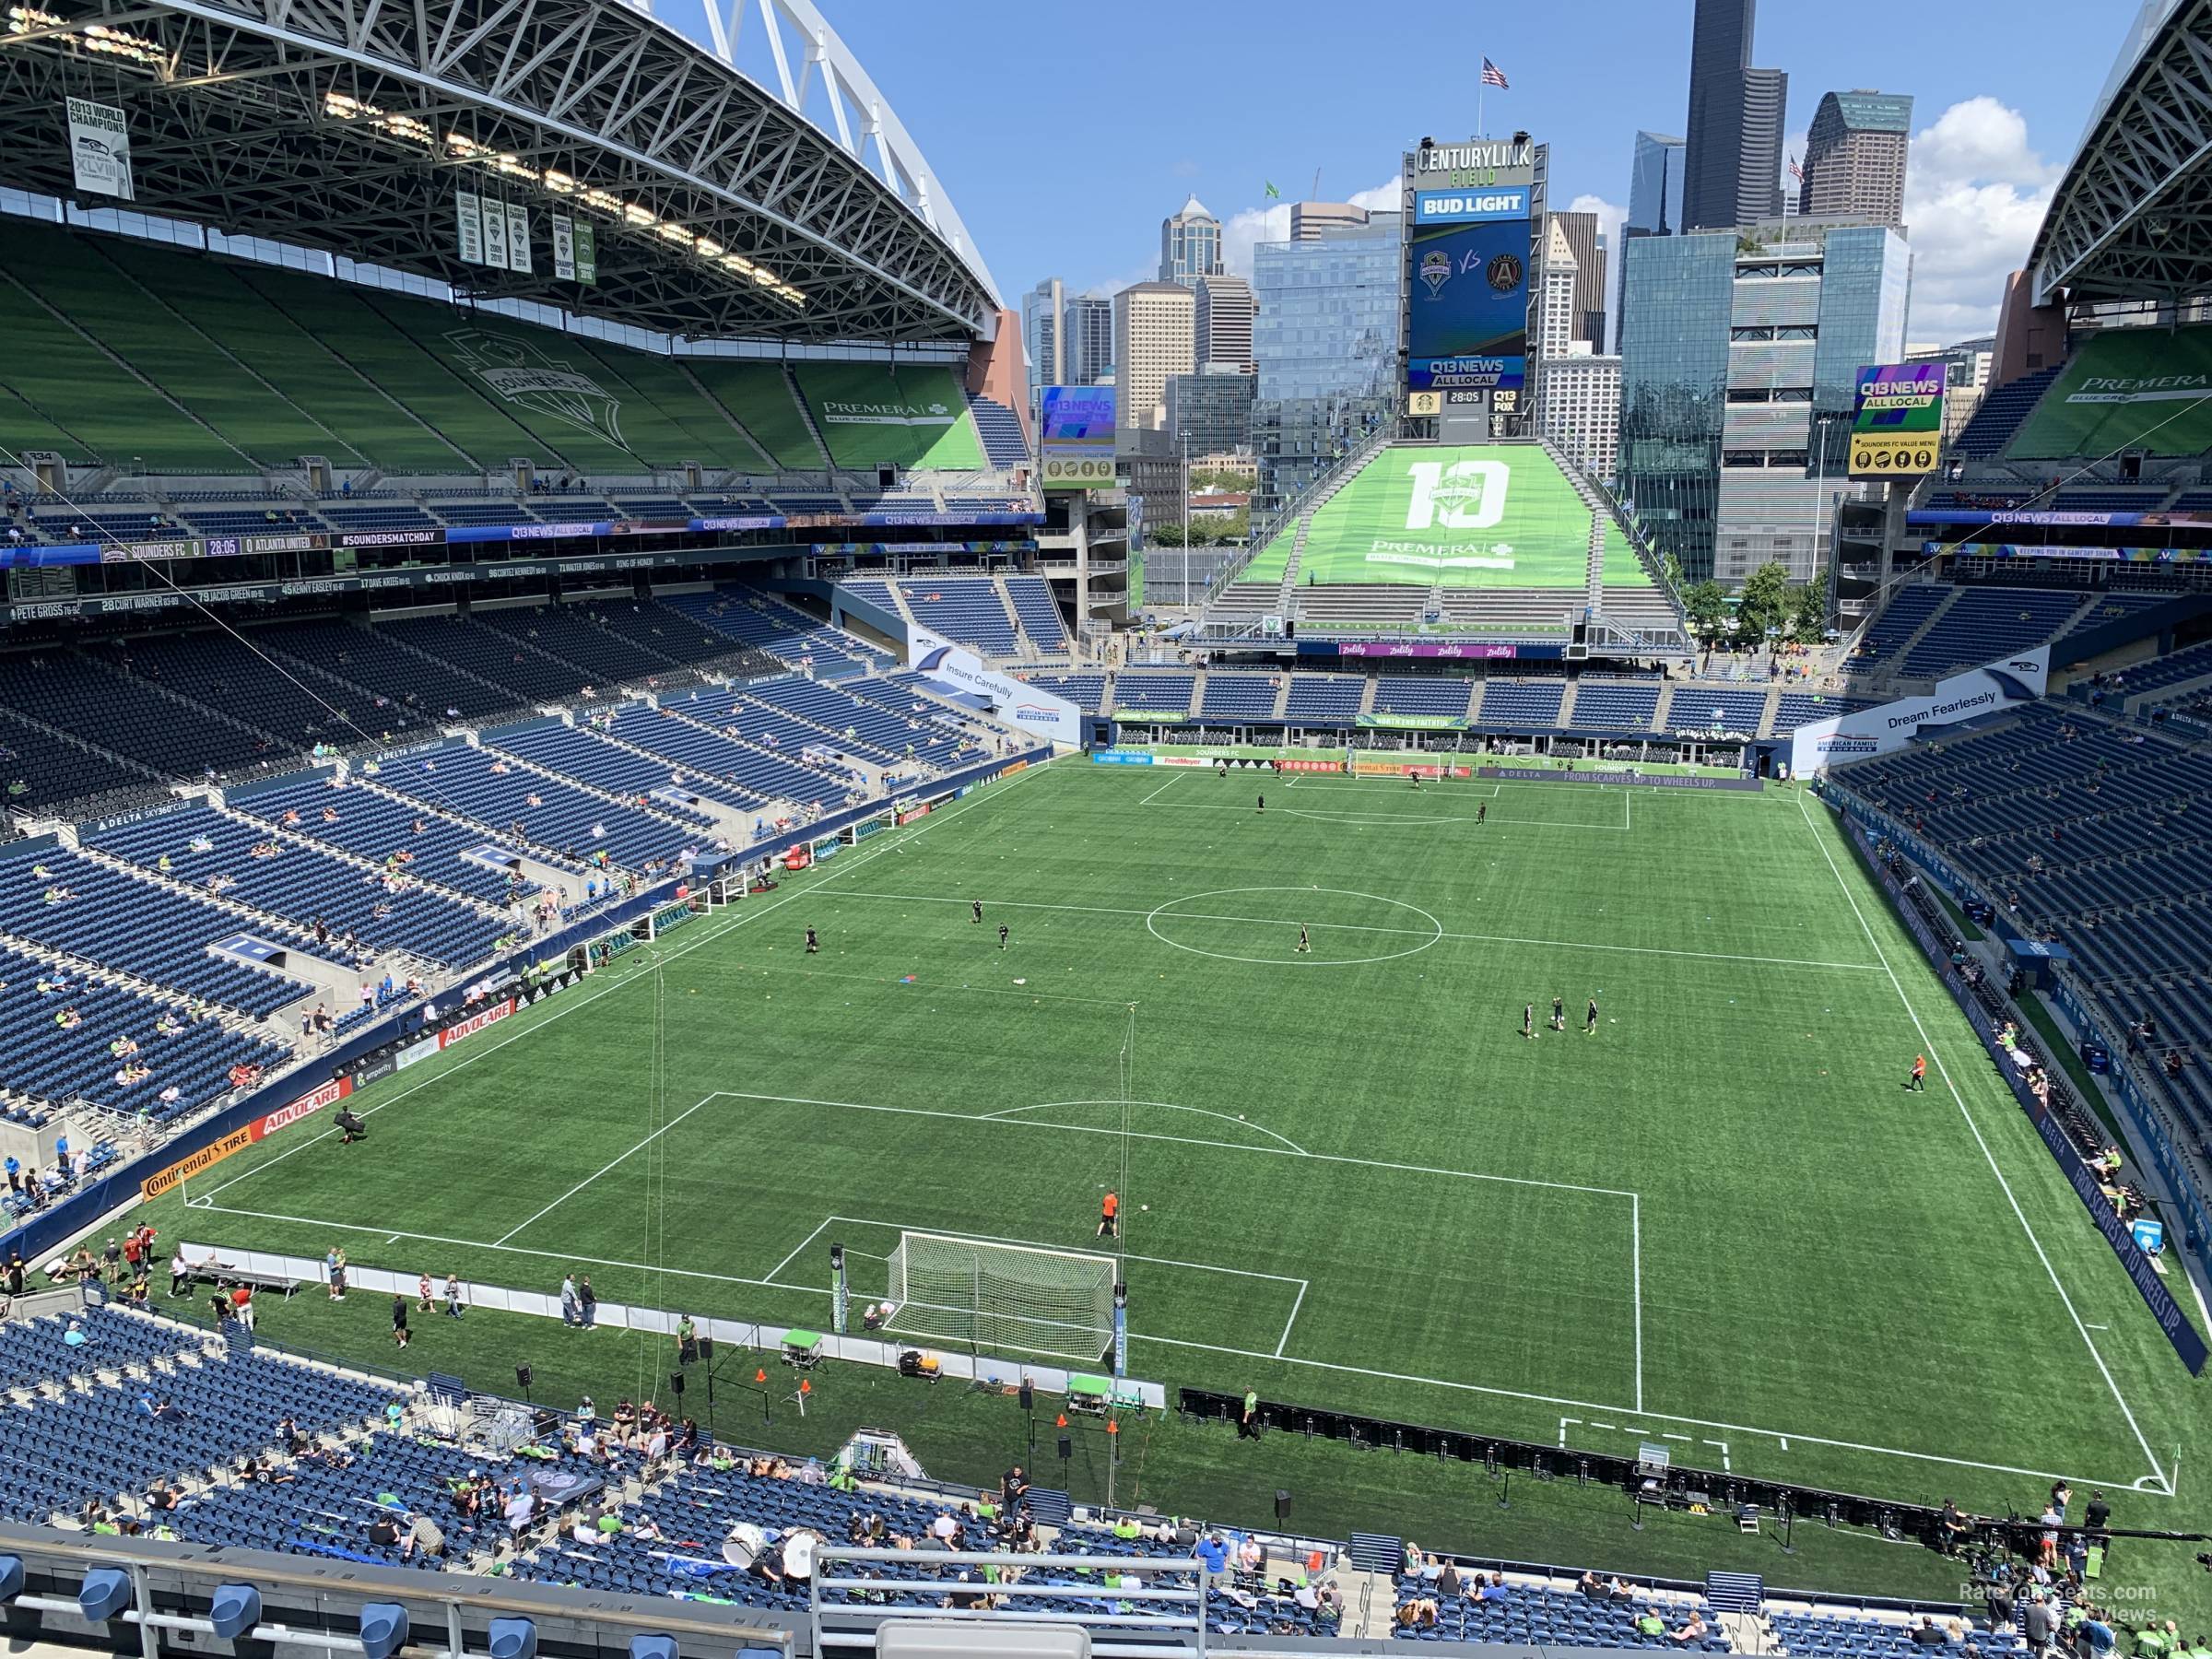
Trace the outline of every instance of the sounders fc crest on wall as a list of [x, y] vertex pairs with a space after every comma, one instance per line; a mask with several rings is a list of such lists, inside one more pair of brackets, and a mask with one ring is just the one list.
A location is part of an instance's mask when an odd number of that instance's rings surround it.
[[619, 399], [587, 376], [572, 370], [565, 360], [552, 359], [533, 344], [512, 335], [472, 328], [451, 331], [445, 335], [459, 364], [503, 399], [600, 437], [616, 445], [627, 448], [618, 427]]

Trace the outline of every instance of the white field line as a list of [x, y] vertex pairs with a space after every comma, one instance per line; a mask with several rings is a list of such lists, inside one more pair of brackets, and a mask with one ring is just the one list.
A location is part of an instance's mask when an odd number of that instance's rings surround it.
[[[1458, 815], [1442, 816], [1428, 813], [1392, 813], [1349, 808], [1335, 813], [1320, 809], [1281, 807], [1281, 814], [1323, 821], [1367, 822], [1379, 820], [1388, 823], [1440, 827], [1451, 824], [1475, 822], [1473, 817]], [[1487, 822], [1512, 827], [1583, 830], [1609, 833], [1623, 833], [1624, 826], [1537, 819], [1500, 816]], [[1256, 808], [1182, 801], [1159, 803], [1171, 810], [1255, 813]]]
[[[925, 820], [920, 829], [888, 840], [855, 860], [835, 860], [830, 873], [794, 892], [759, 905], [745, 900], [720, 919], [709, 918], [686, 943], [663, 953], [660, 961], [674, 960], [719, 938], [727, 931], [769, 913], [914, 841], [948, 818], [958, 815], [964, 802]], [[633, 983], [635, 976], [626, 974], [606, 985], [559, 1000], [548, 1013], [367, 1108], [359, 1115], [365, 1118], [396, 1104], [559, 1018]], [[336, 1133], [335, 1129], [320, 1132], [217, 1185], [206, 1195], [210, 1200], [241, 1182], [256, 1176]], [[970, 799], [986, 803], [1002, 798], [1008, 790], [1048, 769], [1035, 767], [1005, 782], [1004, 787]]]
[[805, 1251], [835, 1218], [827, 1217], [801, 1241], [799, 1244], [771, 1270], [768, 1277], [771, 1280], [779, 1279], [783, 1270]]
[[[823, 1226], [842, 1222], [904, 1232], [926, 1232], [937, 1237], [967, 1238], [988, 1243], [1009, 1245], [1058, 1254], [1101, 1258], [1101, 1253], [1069, 1250], [1064, 1243], [1053, 1243], [966, 1231], [953, 1234], [935, 1228], [916, 1228], [899, 1221], [839, 1214], [827, 1218]], [[1291, 1276], [1235, 1268], [1211, 1263], [1200, 1263], [1128, 1253], [1118, 1259], [1304, 1287], [1306, 1280]]]
[[1286, 1320], [1283, 1333], [1277, 1346], [1275, 1352], [1277, 1359], [1283, 1357], [1293, 1326], [1309, 1288], [1308, 1281], [1300, 1280], [1299, 1292], [1293, 1302], [1290, 1312]]
[[[1432, 934], [1428, 930], [1371, 924], [1310, 923], [1313, 931], [1341, 931], [1550, 948], [1565, 948], [1818, 970], [1883, 972], [1884, 965], [1654, 947], [1595, 942], [1454, 932]], [[986, 908], [1021, 909], [1146, 919], [1156, 912], [1124, 908], [985, 899]], [[1177, 912], [1163, 919], [1245, 924], [1259, 927], [1297, 927], [1296, 920]], [[841, 896], [849, 899], [965, 905], [969, 899], [893, 892], [851, 890]]]
[[1177, 772], [1158, 786], [1139, 802], [1140, 806], [1148, 805], [1175, 782], [1179, 781], [1182, 773]]
[[1212, 1117], [1224, 1122], [1243, 1123], [1247, 1128], [1267, 1136], [1293, 1153], [1306, 1156], [1306, 1149], [1288, 1138], [1266, 1127], [1224, 1112], [1159, 1101], [1094, 1100], [1045, 1101], [1035, 1105], [1008, 1108], [982, 1114], [982, 1121], [999, 1120], [1031, 1112], [1067, 1107], [1133, 1105], [1169, 1110]]
[[659, 1127], [577, 1183], [557, 1199], [547, 1204], [501, 1236], [495, 1243], [503, 1244], [588, 1187], [593, 1183], [675, 1128], [716, 1097], [710, 1094]]
[[1635, 1410], [1641, 1414], [1644, 1406], [1643, 1331], [1641, 1251], [1641, 1196], [1631, 1194], [1630, 1206], [1633, 1306]]
[[[1344, 1155], [1306, 1151], [1247, 1143], [1228, 1142], [1131, 1130], [1127, 1138], [1242, 1152], [1257, 1156], [1300, 1159], [1411, 1174], [1564, 1191], [1612, 1198], [1633, 1199], [1637, 1195], [1626, 1190], [1394, 1162]], [[724, 1098], [918, 1117], [1004, 1127], [1041, 1129], [1054, 1134], [1084, 1134], [1121, 1137], [1124, 1133], [1117, 1126], [1039, 1123], [1020, 1118], [910, 1107], [724, 1090], [716, 1093]]]
[[1867, 939], [1882, 964], [1930, 1059], [1934, 1062], [1999, 1187], [2111, 1393], [2154, 1475], [2164, 1482], [2168, 1478], [2127, 1402], [2041, 1244], [1912, 1000], [1890, 964], [1819, 830], [1799, 795], [1800, 813]]

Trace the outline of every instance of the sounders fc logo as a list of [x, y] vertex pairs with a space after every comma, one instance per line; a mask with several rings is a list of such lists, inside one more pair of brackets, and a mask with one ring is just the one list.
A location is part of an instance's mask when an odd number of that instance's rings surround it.
[[618, 426], [619, 400], [589, 377], [572, 371], [566, 360], [550, 359], [534, 344], [511, 335], [471, 328], [450, 331], [445, 336], [460, 364], [500, 396], [524, 408], [589, 432], [620, 447], [627, 448]]
[[1453, 261], [1448, 253], [1441, 250], [1433, 250], [1424, 254], [1419, 264], [1419, 276], [1433, 299], [1439, 296], [1441, 288], [1453, 274]]

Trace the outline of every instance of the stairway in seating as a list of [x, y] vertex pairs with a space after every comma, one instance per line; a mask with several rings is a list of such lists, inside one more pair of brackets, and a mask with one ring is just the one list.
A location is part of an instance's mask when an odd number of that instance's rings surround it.
[[1287, 618], [1293, 615], [1298, 575], [1311, 524], [1311, 512], [1300, 517], [1294, 535], [1293, 546], [1286, 564], [1285, 574], [1277, 594], [1277, 614]]
[[1914, 630], [1898, 644], [1882, 664], [1879, 672], [1885, 676], [1902, 674], [1902, 665], [1911, 653], [1934, 629], [1966, 590], [1954, 586]]
[[1556, 726], [1562, 729], [1570, 727], [1572, 721], [1573, 710], [1580, 680], [1571, 677], [1565, 680], [1561, 700], [1555, 721]]
[[814, 412], [796, 378], [794, 366], [787, 360], [782, 367], [785, 387], [800, 412], [805, 425], [821, 456], [826, 480], [834, 473], [834, 463], [825, 437], [816, 420]]
[[1594, 511], [1589, 538], [1586, 569], [1586, 607], [1593, 611], [1602, 611], [1605, 550], [1604, 523]]

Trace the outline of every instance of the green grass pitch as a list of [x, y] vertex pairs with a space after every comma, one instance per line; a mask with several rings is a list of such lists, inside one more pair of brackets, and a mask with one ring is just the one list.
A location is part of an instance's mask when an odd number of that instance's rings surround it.
[[[342, 1241], [355, 1262], [550, 1291], [568, 1269], [590, 1272], [602, 1298], [778, 1323], [827, 1323], [830, 1242], [859, 1252], [855, 1293], [903, 1228], [1092, 1250], [1100, 1192], [1123, 1180], [1134, 1373], [1613, 1453], [1665, 1436], [1679, 1462], [1909, 1498], [2030, 1509], [2052, 1477], [2136, 1493], [2134, 1524], [2187, 1525], [2195, 1394], [2115, 1262], [1824, 807], [1803, 794], [1371, 780], [1072, 765], [1023, 773], [633, 954], [603, 975], [360, 1097], [371, 1138], [343, 1148], [320, 1119], [275, 1137], [159, 1202], [167, 1236], [315, 1255]], [[1919, 1051], [1932, 1059], [1924, 1095], [1902, 1087]]]

